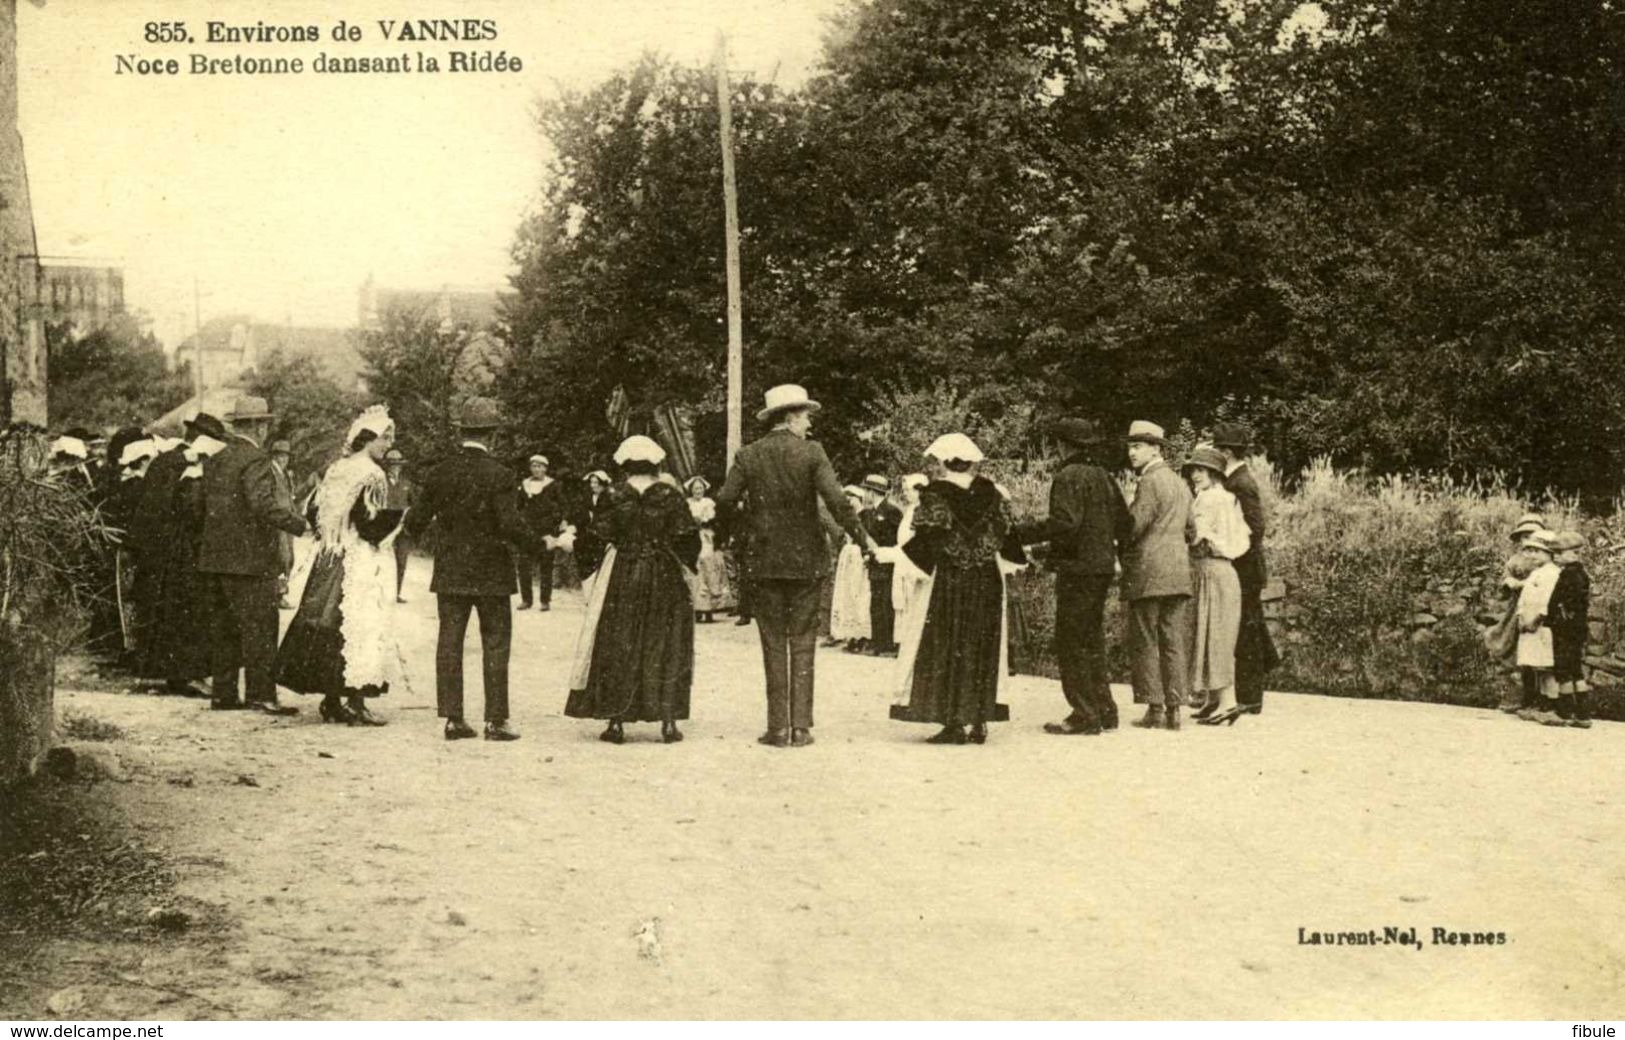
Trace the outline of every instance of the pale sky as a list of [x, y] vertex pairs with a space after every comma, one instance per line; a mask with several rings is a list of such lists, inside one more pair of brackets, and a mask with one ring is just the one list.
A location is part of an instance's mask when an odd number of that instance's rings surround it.
[[[49, 0], [18, 5], [21, 125], [41, 253], [109, 259], [125, 266], [127, 305], [151, 313], [161, 338], [171, 346], [192, 331], [194, 277], [200, 289], [202, 317], [243, 312], [265, 321], [349, 326], [356, 318], [358, 288], [369, 273], [389, 287], [505, 286], [513, 232], [541, 186], [542, 145], [533, 120], [533, 102], [564, 87], [589, 86], [650, 48], [684, 62], [708, 62], [718, 29], [729, 34], [731, 68], [790, 85], [803, 79], [819, 51], [825, 15], [840, 8], [840, 0], [521, 0], [406, 2], [397, 0]], [[317, 74], [308, 69], [315, 55], [383, 56], [417, 51], [442, 56], [454, 49], [506, 51], [524, 61], [522, 73]], [[499, 35], [493, 42], [386, 42], [378, 19], [491, 18]], [[242, 25], [315, 25], [323, 36], [316, 44], [208, 44], [207, 21]], [[301, 56], [308, 70], [299, 75], [189, 75], [186, 70], [193, 52], [215, 58]], [[115, 75], [117, 54], [180, 59], [181, 76]], [[185, 22], [195, 44], [146, 43], [143, 26], [156, 17]], [[334, 44], [329, 33], [340, 19], [364, 27], [362, 42]]]

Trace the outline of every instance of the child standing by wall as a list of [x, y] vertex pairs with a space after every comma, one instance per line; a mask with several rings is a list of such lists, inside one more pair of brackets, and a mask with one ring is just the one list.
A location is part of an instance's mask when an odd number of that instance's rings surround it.
[[[1501, 591], [1507, 602], [1510, 615], [1506, 632], [1509, 638], [1519, 631], [1516, 621], [1519, 597], [1525, 582], [1539, 561], [1523, 550], [1531, 537], [1548, 531], [1543, 518], [1539, 513], [1525, 513], [1509, 534], [1513, 548], [1503, 567]], [[1505, 697], [1500, 706], [1502, 711], [1513, 713], [1537, 709], [1543, 703], [1532, 671], [1520, 669], [1520, 690]], [[1516, 646], [1515, 639], [1509, 649], [1500, 653], [1515, 657]]]
[[1583, 673], [1584, 648], [1588, 638], [1589, 576], [1579, 555], [1586, 546], [1585, 538], [1575, 531], [1564, 531], [1555, 536], [1553, 543], [1555, 553], [1554, 562], [1560, 569], [1547, 609], [1548, 623], [1552, 631], [1554, 660], [1553, 675], [1557, 690], [1556, 713], [1559, 721], [1578, 728], [1590, 728], [1589, 703], [1589, 687]]
[[1549, 697], [1555, 693], [1553, 637], [1548, 622], [1549, 603], [1561, 570], [1553, 563], [1554, 537], [1548, 532], [1542, 531], [1530, 536], [1523, 549], [1536, 564], [1521, 588], [1518, 604], [1519, 633], [1517, 659], [1525, 689], [1534, 689], [1544, 696], [1533, 706], [1520, 711], [1518, 716], [1530, 721], [1563, 723], [1549, 708]]

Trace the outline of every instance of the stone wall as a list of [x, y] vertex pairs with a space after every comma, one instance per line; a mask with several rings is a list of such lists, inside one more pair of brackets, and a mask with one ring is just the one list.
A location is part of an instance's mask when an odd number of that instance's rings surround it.
[[[16, 0], [0, 0], [0, 357], [3, 361], [4, 382], [0, 384], [0, 426], [19, 421], [46, 426], [46, 377], [43, 331], [38, 311], [38, 271], [36, 242], [18, 118], [17, 33]], [[52, 656], [14, 637], [12, 618], [0, 619], [0, 785], [29, 774], [49, 744], [52, 728]]]
[[0, 0], [0, 355], [4, 362], [4, 385], [0, 387], [0, 425], [18, 420], [46, 426], [46, 368], [43, 329], [39, 308], [40, 272], [22, 140], [18, 124], [17, 0]]

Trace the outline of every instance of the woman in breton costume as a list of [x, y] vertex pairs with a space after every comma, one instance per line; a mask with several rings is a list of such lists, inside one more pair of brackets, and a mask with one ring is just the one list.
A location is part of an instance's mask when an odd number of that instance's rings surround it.
[[1240, 714], [1235, 695], [1235, 653], [1241, 617], [1241, 589], [1232, 561], [1248, 551], [1251, 535], [1237, 498], [1222, 484], [1227, 458], [1216, 448], [1201, 446], [1194, 449], [1182, 468], [1195, 491], [1187, 535], [1195, 584], [1196, 637], [1191, 660], [1191, 692], [1204, 698], [1202, 706], [1192, 717], [1204, 724], [1233, 723]]
[[699, 529], [700, 547], [697, 565], [693, 604], [697, 621], [708, 623], [713, 622], [715, 612], [731, 608], [733, 604], [727, 573], [726, 562], [715, 544], [716, 508], [714, 500], [707, 496], [710, 484], [701, 476], [693, 476], [685, 486], [689, 496], [686, 501], [692, 517]]
[[405, 510], [386, 508], [389, 485], [380, 461], [394, 443], [395, 427], [384, 406], [372, 406], [360, 415], [348, 430], [345, 455], [330, 465], [311, 501], [319, 545], [297, 610], [276, 657], [276, 683], [301, 693], [324, 695], [319, 711], [324, 721], [364, 725], [384, 725], [366, 706], [367, 699], [387, 692], [398, 661], [392, 628], [395, 599], [393, 541], [398, 534]]
[[1024, 554], [1012, 536], [1012, 520], [1008, 504], [994, 483], [976, 472], [983, 454], [969, 438], [958, 433], [941, 436], [926, 453], [941, 465], [940, 474], [922, 489], [913, 518], [913, 535], [905, 545], [881, 550], [882, 555], [905, 560], [927, 576], [919, 594], [925, 606], [909, 616], [907, 627], [899, 627], [901, 691], [890, 716], [897, 720], [938, 724], [942, 729], [927, 741], [938, 744], [984, 743], [987, 722], [1007, 720], [1008, 708], [998, 702], [999, 687], [1005, 670], [1005, 586], [1001, 558], [1013, 564], [1026, 562]]
[[[848, 534], [838, 556], [833, 579], [831, 607], [830, 640], [836, 643], [845, 642], [851, 650], [870, 639], [870, 589], [868, 573], [861, 545], [854, 542]], [[855, 485], [847, 485], [842, 491], [855, 512], [863, 508], [863, 490]]]
[[633, 436], [622, 443], [613, 457], [626, 479], [606, 492], [597, 509], [593, 533], [608, 545], [594, 580], [576, 650], [565, 715], [607, 721], [601, 740], [623, 744], [625, 722], [661, 722], [663, 740], [669, 744], [683, 739], [677, 723], [688, 718], [693, 671], [694, 608], [690, 585], [702, 542], [693, 515], [680, 489], [657, 479], [666, 452], [649, 437]]
[[203, 414], [186, 422], [193, 438], [183, 454], [186, 465], [168, 492], [160, 521], [164, 543], [157, 561], [159, 585], [150, 651], [150, 671], [157, 677], [164, 678], [171, 692], [203, 694], [193, 690], [187, 685], [211, 674], [209, 620], [205, 611], [202, 583], [195, 568], [204, 519], [203, 462], [225, 448], [225, 431], [217, 418]]

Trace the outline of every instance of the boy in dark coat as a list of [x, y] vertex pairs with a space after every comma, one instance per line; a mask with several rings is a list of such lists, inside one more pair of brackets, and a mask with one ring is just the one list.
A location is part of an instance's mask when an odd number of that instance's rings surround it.
[[1589, 606], [1589, 576], [1579, 555], [1585, 546], [1585, 539], [1575, 531], [1563, 531], [1554, 539], [1555, 563], [1562, 569], [1548, 603], [1548, 625], [1552, 631], [1554, 664], [1553, 677], [1559, 690], [1556, 707], [1558, 720], [1576, 728], [1590, 728], [1589, 687], [1584, 678], [1583, 667], [1585, 644], [1588, 638]]

